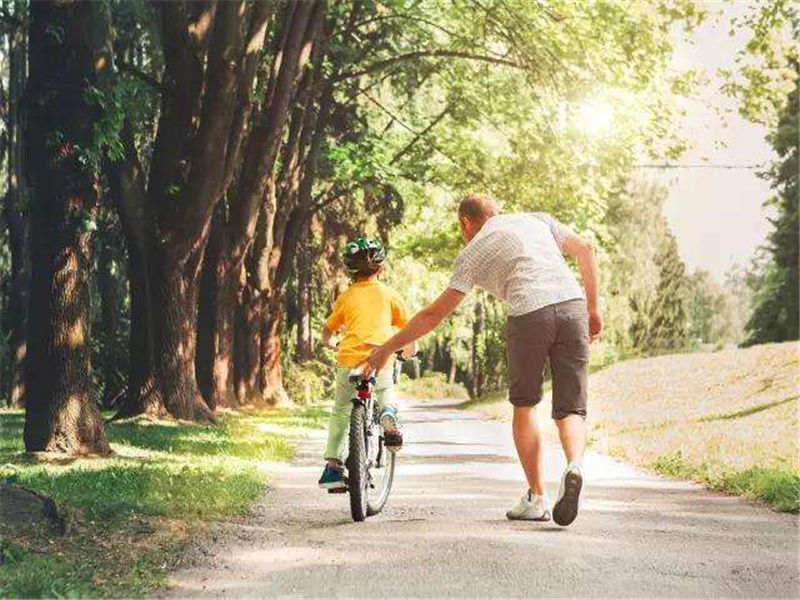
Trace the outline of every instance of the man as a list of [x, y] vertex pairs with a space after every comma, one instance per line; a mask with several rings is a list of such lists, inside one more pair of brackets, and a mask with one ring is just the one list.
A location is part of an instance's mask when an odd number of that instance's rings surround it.
[[[553, 509], [553, 520], [564, 527], [576, 519], [582, 483], [581, 462], [586, 442], [587, 372], [590, 340], [598, 337], [602, 329], [602, 319], [598, 309], [597, 268], [592, 245], [545, 213], [531, 213], [500, 215], [496, 202], [487, 195], [468, 195], [462, 199], [458, 211], [459, 222], [466, 245], [458, 256], [449, 286], [433, 303], [416, 314], [406, 326], [373, 352], [365, 362], [366, 368], [379, 372], [395, 352], [430, 332], [458, 306], [472, 287], [478, 286], [506, 303], [508, 312], [507, 341], [509, 399], [513, 406], [513, 438], [529, 487], [517, 506], [507, 512], [507, 518], [545, 521], [550, 519], [543, 479], [543, 450], [535, 409], [542, 397], [542, 387], [546, 361], [550, 361], [553, 385], [553, 416], [568, 463]], [[586, 295], [564, 259], [564, 255], [576, 257]]]

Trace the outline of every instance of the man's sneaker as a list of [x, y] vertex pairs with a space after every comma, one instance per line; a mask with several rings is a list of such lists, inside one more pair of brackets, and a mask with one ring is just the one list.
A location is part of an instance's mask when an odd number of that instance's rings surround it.
[[506, 515], [509, 520], [549, 521], [551, 517], [547, 505], [546, 500], [544, 496], [533, 495], [531, 491], [529, 490], [521, 499], [517, 506], [507, 511]]
[[565, 526], [570, 524], [574, 521], [578, 514], [580, 495], [583, 481], [581, 471], [579, 465], [569, 464], [562, 476], [558, 496], [553, 508], [553, 519], [558, 525]]
[[391, 451], [397, 451], [403, 446], [403, 437], [399, 425], [395, 409], [391, 407], [387, 407], [382, 412], [380, 418], [380, 422], [383, 429], [384, 444], [387, 449]]
[[343, 478], [342, 469], [326, 464], [321, 477], [318, 483], [320, 488], [331, 490], [346, 488]]

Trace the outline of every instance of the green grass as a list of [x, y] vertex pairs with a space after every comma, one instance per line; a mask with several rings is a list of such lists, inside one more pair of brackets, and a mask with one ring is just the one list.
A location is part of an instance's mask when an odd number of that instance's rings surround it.
[[730, 420], [744, 417], [761, 412], [765, 410], [797, 400], [796, 394], [793, 395], [781, 400], [767, 403], [735, 412], [709, 415], [704, 416], [699, 419], [700, 422], [708, 422], [722, 420]]
[[494, 391], [475, 398], [466, 400], [458, 405], [457, 408], [464, 410], [468, 410], [483, 405], [494, 404], [500, 402], [508, 402], [508, 395], [507, 391]]
[[[489, 392], [479, 397], [467, 400], [459, 404], [458, 409], [467, 410], [483, 405], [488, 405], [502, 402], [507, 404], [508, 400], [508, 391], [505, 389]], [[552, 384], [551, 380], [546, 380], [542, 386], [542, 398], [546, 400], [552, 393]]]
[[411, 379], [402, 374], [398, 387], [399, 391], [413, 398], [426, 399], [441, 399], [445, 398], [468, 399], [468, 394], [466, 389], [463, 385], [456, 383], [448, 383], [445, 374], [433, 372], [424, 375], [416, 379]]
[[108, 458], [67, 460], [42, 464], [22, 453], [23, 414], [19, 411], [0, 410], [0, 481], [15, 483], [47, 494], [80, 516], [68, 536], [52, 539], [35, 535], [18, 540], [0, 540], [0, 598], [69, 597], [113, 597], [143, 595], [163, 581], [170, 552], [186, 534], [187, 528], [201, 527], [202, 522], [246, 514], [267, 485], [266, 463], [291, 459], [295, 448], [284, 432], [290, 428], [324, 427], [328, 412], [317, 407], [299, 411], [286, 409], [221, 415], [219, 426], [139, 419], [121, 423], [108, 423], [107, 430], [115, 456]]
[[695, 480], [712, 489], [734, 495], [738, 495], [769, 506], [778, 511], [796, 513], [800, 512], [800, 475], [789, 471], [773, 468], [753, 467], [740, 471], [732, 471], [704, 463], [698, 465], [689, 463], [680, 452], [662, 457], [653, 462], [652, 468], [661, 475]]

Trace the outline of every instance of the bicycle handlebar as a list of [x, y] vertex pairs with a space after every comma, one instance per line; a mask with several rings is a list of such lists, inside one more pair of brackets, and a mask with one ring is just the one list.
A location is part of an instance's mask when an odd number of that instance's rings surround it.
[[409, 360], [421, 360], [423, 354], [418, 351], [414, 355], [407, 359], [403, 357], [403, 350], [399, 350], [395, 352], [397, 360], [401, 362], [406, 362]]

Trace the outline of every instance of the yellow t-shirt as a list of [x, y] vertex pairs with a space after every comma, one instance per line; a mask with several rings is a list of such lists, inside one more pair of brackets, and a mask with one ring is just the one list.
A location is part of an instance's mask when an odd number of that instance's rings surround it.
[[344, 336], [339, 343], [337, 351], [337, 361], [341, 367], [354, 367], [368, 357], [374, 347], [382, 344], [409, 321], [406, 307], [395, 291], [377, 280], [355, 282], [336, 299], [332, 313], [326, 321], [326, 327], [335, 334], [344, 328]]

